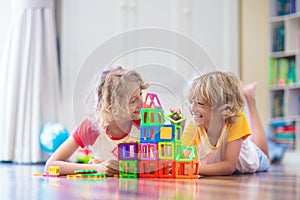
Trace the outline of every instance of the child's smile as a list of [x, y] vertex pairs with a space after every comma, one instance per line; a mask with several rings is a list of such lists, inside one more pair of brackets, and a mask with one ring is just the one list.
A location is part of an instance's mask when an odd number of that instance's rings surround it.
[[211, 111], [209, 107], [198, 104], [200, 103], [195, 102], [191, 102], [190, 107], [190, 109], [189, 109], [192, 116], [193, 117], [194, 125], [200, 127], [198, 126], [203, 126], [207, 129], [210, 123], [211, 117]]
[[132, 120], [139, 120], [140, 118], [140, 112], [143, 105], [143, 99], [141, 89], [136, 84], [135, 88], [139, 88], [133, 92], [131, 97], [129, 101], [129, 110], [130, 116]]

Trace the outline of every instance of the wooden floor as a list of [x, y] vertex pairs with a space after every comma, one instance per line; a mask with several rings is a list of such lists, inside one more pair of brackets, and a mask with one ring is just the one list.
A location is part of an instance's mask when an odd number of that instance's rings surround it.
[[97, 179], [79, 179], [75, 180], [62, 177], [56, 178], [32, 176], [36, 173], [43, 173], [43, 165], [20, 165], [14, 164], [0, 163], [0, 200], [13, 199], [31, 200], [40, 199], [101, 199], [198, 199], [241, 199], [245, 200], [250, 199], [290, 199], [300, 199], [300, 165], [272, 165], [270, 172], [244, 175], [206, 177], [202, 177], [198, 179], [191, 179], [187, 180], [181, 179], [124, 179], [115, 178]]

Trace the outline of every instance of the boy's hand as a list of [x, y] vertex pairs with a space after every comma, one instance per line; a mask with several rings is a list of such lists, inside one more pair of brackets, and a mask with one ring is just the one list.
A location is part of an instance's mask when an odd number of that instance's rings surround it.
[[175, 119], [175, 121], [180, 119], [181, 117], [178, 115], [181, 114], [181, 110], [178, 108], [174, 108], [176, 109], [170, 109], [170, 112], [173, 113], [174, 113], [171, 117], [174, 121]]
[[181, 110], [178, 108], [171, 108], [170, 111], [171, 113], [180, 114], [181, 114]]
[[[177, 121], [181, 119], [181, 116], [180, 116], [182, 113], [180, 109], [178, 108], [172, 108], [171, 107], [170, 112], [174, 114], [171, 116], [170, 117], [175, 121]], [[185, 121], [181, 122], [179, 125], [183, 126], [181, 127], [184, 128], [185, 122]]]

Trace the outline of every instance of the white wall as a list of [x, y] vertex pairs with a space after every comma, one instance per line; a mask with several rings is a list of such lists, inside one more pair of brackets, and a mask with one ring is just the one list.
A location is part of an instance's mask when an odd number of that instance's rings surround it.
[[[73, 100], [73, 90], [77, 74], [86, 58], [100, 45], [112, 37], [125, 31], [143, 27], [156, 27], [165, 28], [177, 31], [186, 35], [204, 47], [219, 68], [226, 69], [239, 73], [238, 58], [238, 43], [239, 39], [238, 30], [238, 0], [215, 0], [211, 1], [203, 0], [154, 0], [150, 1], [144, 0], [88, 0], [84, 1], [76, 0], [57, 0], [57, 7], [58, 31], [60, 36], [62, 77], [63, 89], [63, 103], [61, 110], [60, 122], [66, 125], [68, 129], [72, 129], [75, 125], [72, 106]], [[155, 61], [166, 66], [171, 65], [175, 61], [170, 55], [162, 54], [149, 54], [146, 50], [143, 54], [139, 54], [134, 57], [128, 57], [117, 62], [129, 66], [143, 65], [147, 61]], [[2, 55], [11, 15], [10, 1], [0, 0], [0, 55]], [[176, 64], [182, 66], [187, 73], [192, 73], [191, 68], [187, 67], [177, 59]], [[172, 79], [176, 89], [176, 76], [162, 76], [157, 79]], [[172, 97], [167, 95], [162, 97], [162, 102], [171, 101]], [[161, 57], [168, 61], [162, 62]]]
[[268, 88], [269, 90], [268, 80], [268, 76], [269, 32], [269, 1], [254, 0], [250, 1], [241, 1], [241, 45], [241, 53], [242, 79], [245, 83], [254, 82], [254, 81], [258, 83], [258, 86], [256, 92], [257, 107], [259, 111], [263, 124], [267, 127], [269, 120], [269, 108], [270, 106]]
[[[175, 30], [187, 35], [204, 47], [218, 67], [224, 69], [233, 71], [239, 74], [238, 57], [238, 43], [239, 39], [238, 30], [238, 0], [216, 0], [212, 1], [202, 0], [154, 0], [150, 1], [144, 0], [89, 0], [85, 1], [75, 0], [64, 0], [58, 2], [61, 12], [61, 25], [59, 29], [61, 36], [61, 53], [63, 84], [64, 105], [61, 119], [69, 128], [75, 125], [71, 115], [72, 115], [73, 90], [77, 74], [85, 60], [98, 47], [112, 37], [125, 31], [143, 27], [157, 27]], [[128, 56], [127, 58], [121, 59], [117, 62], [127, 66], [131, 66], [142, 65], [149, 60], [154, 60], [161, 56], [168, 60], [167, 55], [158, 55], [143, 53], [145, 60], [140, 60], [141, 55], [133, 57]], [[158, 72], [156, 75], [161, 79], [173, 79]], [[177, 86], [176, 80], [173, 80], [174, 86]], [[99, 59], [99, 66], [102, 58], [100, 54]], [[107, 51], [115, 50], [112, 48]], [[187, 72], [191, 69], [186, 68]], [[168, 99], [168, 95], [164, 98]]]
[[[6, 39], [7, 37], [9, 25], [11, 18], [11, 1], [4, 0], [0, 0], [0, 36], [0, 58], [1, 58], [5, 44]], [[0, 67], [2, 67], [1, 65]]]

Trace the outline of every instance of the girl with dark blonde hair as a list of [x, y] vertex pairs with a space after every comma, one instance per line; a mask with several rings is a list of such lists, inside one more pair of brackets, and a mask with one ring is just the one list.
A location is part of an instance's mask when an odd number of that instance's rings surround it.
[[[111, 67], [103, 71], [99, 77], [94, 96], [94, 113], [90, 117], [85, 119], [73, 130], [71, 135], [51, 156], [48, 160], [45, 166], [46, 173], [49, 166], [60, 166], [60, 174], [74, 174], [74, 170], [80, 170], [97, 169], [98, 173], [104, 173], [108, 176], [112, 176], [120, 171], [117, 158], [117, 143], [122, 140], [139, 140], [140, 111], [143, 105], [142, 91], [149, 87], [143, 80], [140, 74], [133, 70], [127, 70], [120, 67], [113, 68]], [[83, 148], [91, 145], [95, 159], [88, 164], [73, 163], [66, 161], [78, 150], [79, 146]]]

